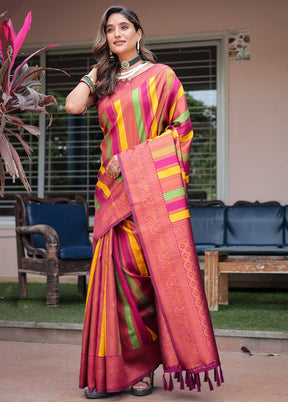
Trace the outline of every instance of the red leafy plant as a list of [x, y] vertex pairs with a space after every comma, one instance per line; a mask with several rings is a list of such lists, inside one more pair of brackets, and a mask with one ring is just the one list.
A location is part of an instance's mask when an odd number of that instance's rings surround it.
[[[33, 56], [46, 49], [57, 45], [45, 46], [27, 57], [18, 66], [14, 66], [16, 57], [30, 28], [32, 18], [30, 11], [26, 17], [23, 25], [17, 35], [14, 30], [12, 21], [4, 18], [0, 26], [0, 136], [0, 179], [1, 185], [0, 196], [4, 196], [5, 184], [5, 169], [13, 178], [15, 182], [15, 177], [19, 177], [27, 191], [31, 191], [30, 185], [25, 174], [19, 155], [15, 148], [8, 139], [12, 135], [20, 141], [29, 159], [32, 151], [31, 147], [23, 140], [23, 133], [28, 132], [36, 136], [40, 136], [40, 128], [32, 125], [25, 124], [19, 117], [19, 113], [26, 111], [38, 114], [45, 113], [49, 115], [45, 107], [57, 102], [53, 96], [45, 95], [39, 92], [41, 84], [40, 80], [44, 70], [50, 69], [36, 66], [28, 66], [28, 62]], [[0, 18], [4, 17], [6, 12], [0, 14]], [[50, 125], [53, 118], [50, 116]]]

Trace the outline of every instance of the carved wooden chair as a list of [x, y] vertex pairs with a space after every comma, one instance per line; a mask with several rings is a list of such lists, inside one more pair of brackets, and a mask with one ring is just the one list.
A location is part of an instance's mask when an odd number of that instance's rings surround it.
[[33, 195], [23, 194], [25, 195], [16, 195], [15, 212], [18, 268], [18, 276], [19, 298], [27, 298], [27, 273], [43, 275], [47, 276], [47, 306], [59, 306], [59, 277], [65, 275], [78, 275], [78, 289], [82, 295], [86, 296], [86, 276], [89, 272], [92, 258], [92, 247], [88, 234], [93, 230], [89, 226], [88, 208], [86, 200], [80, 196], [75, 196], [74, 199], [60, 196], [56, 197], [39, 198]]

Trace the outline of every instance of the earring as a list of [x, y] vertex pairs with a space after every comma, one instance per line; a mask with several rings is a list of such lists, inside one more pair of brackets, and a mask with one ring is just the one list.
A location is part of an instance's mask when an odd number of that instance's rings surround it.
[[140, 44], [138, 39], [137, 46], [137, 52], [139, 56], [140, 48]]
[[113, 58], [114, 60], [114, 55], [110, 49], [109, 51], [111, 61]]

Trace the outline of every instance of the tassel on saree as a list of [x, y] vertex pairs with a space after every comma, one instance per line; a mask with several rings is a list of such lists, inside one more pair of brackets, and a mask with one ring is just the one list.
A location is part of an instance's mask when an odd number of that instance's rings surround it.
[[[179, 371], [175, 371], [173, 376], [171, 375], [174, 373], [169, 372], [169, 386], [165, 377], [165, 372], [163, 375], [163, 388], [166, 392], [168, 390], [173, 392], [174, 386], [173, 381], [173, 377], [180, 384], [180, 390], [184, 390], [185, 386], [191, 391], [196, 388], [199, 393], [201, 390], [201, 384], [200, 373], [193, 373], [186, 369], [185, 376], [185, 380], [181, 369], [180, 368]], [[214, 368], [214, 381], [217, 385], [218, 388], [224, 381], [223, 375], [221, 367], [216, 367], [218, 368]], [[208, 383], [210, 391], [213, 391], [214, 389], [211, 379], [210, 379], [208, 370], [204, 372], [204, 377], [203, 382]]]
[[164, 373], [162, 378], [163, 384], [163, 388], [165, 392], [166, 390], [167, 392], [168, 388], [167, 382], [165, 377], [165, 373]]
[[169, 391], [173, 391], [174, 388], [173, 381], [171, 373], [169, 375], [169, 385], [168, 389]]
[[204, 378], [204, 382], [208, 382], [210, 391], [213, 391], [214, 390], [210, 377], [209, 378], [209, 374], [206, 370]]

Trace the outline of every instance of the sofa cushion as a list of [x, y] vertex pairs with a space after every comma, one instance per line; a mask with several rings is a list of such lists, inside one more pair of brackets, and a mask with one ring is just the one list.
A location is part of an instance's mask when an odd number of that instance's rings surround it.
[[[60, 251], [60, 258], [91, 258], [92, 254], [92, 249], [87, 228], [87, 219], [84, 205], [60, 204], [29, 204], [27, 207], [28, 225], [46, 224], [54, 228], [58, 234]], [[36, 248], [45, 248], [45, 241], [43, 236], [38, 234], [32, 234], [30, 238], [31, 245]]]
[[220, 206], [189, 206], [190, 217], [195, 243], [198, 250], [197, 245], [202, 245], [206, 247], [213, 246], [220, 246], [224, 244], [225, 222], [225, 208]]
[[86, 246], [81, 246], [65, 247], [61, 247], [60, 250], [60, 259], [79, 259], [92, 258], [92, 248], [91, 244]]
[[227, 227], [226, 238], [226, 245], [243, 247], [248, 246], [262, 246], [271, 247], [275, 246], [279, 247], [283, 247], [284, 229], [284, 209], [282, 206], [268, 205], [260, 205], [242, 206], [232, 206], [226, 207], [226, 223]]

